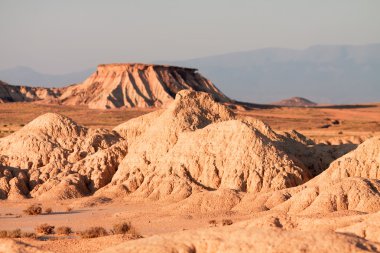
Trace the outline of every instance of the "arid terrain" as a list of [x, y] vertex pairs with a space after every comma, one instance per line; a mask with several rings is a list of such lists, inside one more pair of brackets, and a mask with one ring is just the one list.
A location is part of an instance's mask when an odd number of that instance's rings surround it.
[[380, 252], [380, 104], [342, 105], [304, 107], [290, 107], [274, 105], [257, 105], [238, 102], [229, 99], [210, 82], [191, 69], [137, 65], [108, 65], [107, 72], [101, 64], [97, 72], [83, 83], [63, 88], [55, 99], [36, 97], [29, 101], [24, 88], [4, 84], [0, 111], [0, 252], [279, 252]]
[[[356, 143], [362, 142], [370, 136], [377, 135], [380, 131], [380, 104], [368, 104], [347, 106], [315, 107], [277, 107], [265, 109], [254, 108], [247, 110], [239, 109], [233, 111], [240, 115], [259, 119], [271, 126], [274, 130], [281, 131], [287, 131], [295, 129], [318, 142], [329, 142], [350, 141]], [[0, 103], [0, 137], [6, 136], [20, 129], [26, 124], [38, 116], [48, 112], [52, 112], [61, 114], [71, 118], [76, 122], [87, 127], [94, 128], [102, 128], [111, 129], [120, 124], [130, 119], [153, 111], [158, 109], [152, 108], [137, 108], [105, 110], [90, 109], [84, 106], [47, 105], [38, 103], [29, 103], [18, 102], [14, 103]]]

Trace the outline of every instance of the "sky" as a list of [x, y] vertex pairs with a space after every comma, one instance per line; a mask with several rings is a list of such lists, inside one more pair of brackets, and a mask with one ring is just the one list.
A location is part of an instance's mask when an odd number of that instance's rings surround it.
[[99, 63], [173, 61], [227, 53], [271, 47], [302, 49], [314, 45], [337, 44], [366, 44], [380, 42], [380, 0], [374, 0], [242, 0], [149, 0], [32, 0], [0, 0], [0, 70], [17, 66], [28, 66], [42, 73], [60, 74], [84, 70], [95, 66]]

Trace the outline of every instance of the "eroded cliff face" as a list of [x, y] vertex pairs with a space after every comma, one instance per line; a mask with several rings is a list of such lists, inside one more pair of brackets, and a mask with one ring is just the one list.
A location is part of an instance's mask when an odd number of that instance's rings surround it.
[[30, 87], [26, 86], [16, 86], [10, 85], [4, 82], [0, 81], [0, 103], [15, 102], [28, 102], [42, 100], [49, 101], [56, 100], [60, 95], [62, 90], [57, 88]]
[[83, 83], [67, 87], [60, 98], [61, 103], [68, 105], [87, 105], [91, 108], [102, 109], [126, 107], [159, 107], [173, 100], [178, 91], [186, 89], [198, 91], [203, 91], [212, 94], [216, 100], [223, 102], [230, 100], [208, 80], [198, 73], [196, 69], [183, 68], [170, 66], [139, 64], [104, 64], [98, 66], [98, 69], [86, 80]]
[[43, 103], [56, 103], [68, 105], [86, 105], [90, 108], [97, 109], [125, 108], [140, 107], [160, 107], [174, 100], [175, 96], [179, 91], [184, 89], [207, 92], [212, 95], [215, 100], [221, 102], [228, 102], [231, 100], [223, 94], [213, 83], [198, 73], [196, 69], [186, 68], [172, 66], [145, 64], [101, 64], [93, 74], [82, 83], [60, 88], [39, 88], [20, 86], [14, 86], [3, 83], [0, 83], [0, 102], [24, 102], [39, 101]]
[[226, 102], [230, 100], [208, 80], [198, 73], [196, 69], [184, 68], [171, 66], [138, 64], [104, 64], [98, 66], [97, 71], [82, 83], [68, 87], [63, 93], [59, 100], [64, 104], [69, 105], [87, 105], [91, 108], [102, 109], [127, 107], [125, 108], [138, 107], [159, 107], [173, 100], [176, 94], [181, 90], [186, 89], [198, 91], [203, 91], [213, 95], [217, 101]]

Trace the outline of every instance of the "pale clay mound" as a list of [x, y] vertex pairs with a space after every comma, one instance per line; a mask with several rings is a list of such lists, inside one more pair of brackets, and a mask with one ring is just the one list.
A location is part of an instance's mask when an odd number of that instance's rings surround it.
[[256, 193], [273, 191], [301, 185], [324, 170], [333, 160], [349, 151], [336, 150], [326, 145], [313, 145], [313, 142], [295, 131], [281, 135], [276, 133], [261, 121], [249, 118], [238, 117], [226, 107], [214, 101], [210, 94], [184, 90], [178, 93], [175, 100], [167, 109], [154, 112], [131, 120], [116, 127], [113, 131], [88, 129], [78, 125], [67, 117], [50, 113], [38, 117], [19, 131], [7, 137], [0, 139], [0, 159], [2, 167], [0, 173], [0, 198], [16, 199], [25, 197], [50, 198], [75, 198], [93, 194], [129, 195], [138, 198], [163, 199], [168, 197], [180, 200], [198, 192], [220, 189], [229, 189], [239, 192]]
[[43, 196], [45, 192], [54, 189], [55, 194], [50, 194], [46, 197], [66, 198], [80, 197], [91, 193], [110, 182], [120, 160], [126, 153], [127, 145], [116, 132], [112, 132], [105, 130], [94, 130], [79, 126], [69, 118], [57, 114], [49, 113], [37, 118], [15, 133], [0, 140], [0, 183], [0, 198], [18, 199], [28, 196], [36, 197]]
[[300, 186], [286, 189], [273, 193], [257, 195], [246, 195], [242, 200], [235, 208], [238, 210], [254, 211], [267, 210], [271, 209], [291, 213], [302, 213], [306, 214], [327, 213], [336, 211], [347, 210], [372, 213], [380, 210], [380, 183], [379, 179], [380, 163], [380, 137], [373, 137], [360, 145], [354, 150], [341, 157], [335, 161], [322, 173], [306, 183]]
[[274, 190], [299, 185], [311, 178], [307, 168], [295, 157], [291, 158], [270, 138], [281, 138], [264, 124], [256, 120], [247, 120], [237, 119], [235, 115], [223, 105], [214, 102], [211, 96], [205, 93], [199, 93], [188, 91], [181, 91], [174, 102], [166, 110], [147, 115], [123, 124], [114, 129], [129, 140], [129, 151], [121, 163], [110, 185], [100, 191], [100, 195], [111, 191], [130, 193], [134, 195], [160, 199], [170, 195], [179, 199], [186, 198], [194, 192], [224, 188], [245, 192], [256, 192]]

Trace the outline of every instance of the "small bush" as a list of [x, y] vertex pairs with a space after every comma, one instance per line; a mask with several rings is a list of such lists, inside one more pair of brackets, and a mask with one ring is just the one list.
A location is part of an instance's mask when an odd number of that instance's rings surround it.
[[223, 220], [222, 221], [222, 225], [224, 226], [228, 225], [232, 225], [233, 223], [233, 221], [229, 219], [225, 219]]
[[103, 236], [107, 236], [108, 234], [108, 232], [102, 227], [92, 227], [84, 231], [80, 232], [81, 237], [84, 238], [94, 238]]
[[36, 233], [45, 234], [45, 235], [52, 234], [54, 233], [54, 229], [55, 227], [50, 225], [46, 223], [44, 224], [42, 224], [36, 227], [35, 230]]
[[124, 223], [115, 224], [113, 225], [113, 229], [111, 230], [112, 234], [124, 234], [128, 232], [132, 229], [131, 223], [127, 222], [122, 222]]
[[74, 209], [71, 207], [67, 207], [66, 210], [66, 212], [70, 212]]
[[22, 238], [36, 238], [37, 237], [35, 233], [31, 232], [22, 232], [21, 235]]
[[20, 229], [16, 229], [14, 230], [8, 231], [4, 230], [0, 231], [0, 238], [21, 238], [21, 236], [22, 234]]
[[46, 214], [51, 214], [52, 212], [52, 208], [46, 208], [45, 211]]
[[68, 235], [72, 233], [73, 232], [71, 228], [66, 226], [61, 226], [63, 227], [59, 227], [56, 229], [56, 233], [62, 235]]
[[215, 220], [210, 220], [208, 223], [212, 226], [216, 226], [217, 225], [217, 221]]
[[38, 215], [42, 213], [42, 208], [40, 206], [36, 205], [32, 205], [27, 208], [28, 209], [23, 210], [24, 213], [28, 215]]
[[21, 238], [21, 230], [19, 229], [14, 229], [16, 230], [9, 231], [8, 237], [13, 238]]

